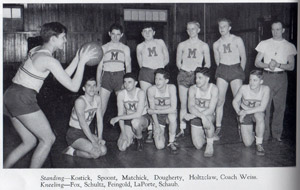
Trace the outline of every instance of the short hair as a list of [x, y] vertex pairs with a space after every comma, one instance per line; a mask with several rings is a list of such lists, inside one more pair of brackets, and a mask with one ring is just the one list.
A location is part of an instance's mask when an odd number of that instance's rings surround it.
[[170, 79], [170, 75], [169, 72], [168, 72], [164, 69], [162, 68], [157, 69], [154, 73], [154, 76], [156, 76], [156, 74], [162, 74], [164, 78], [169, 80]]
[[283, 22], [284, 21], [282, 21], [278, 19], [275, 19], [271, 21], [271, 28], [272, 26], [272, 25], [276, 23], [280, 23], [282, 26], [282, 28], [285, 28], [285, 26]]
[[155, 30], [155, 25], [154, 27], [153, 23], [148, 23], [150, 22], [143, 24], [142, 30], [146, 29], [147, 28], [151, 28], [154, 32]]
[[96, 78], [94, 77], [88, 77], [90, 78], [86, 78], [84, 81], [83, 86], [85, 86], [86, 85], [88, 81], [96, 81]]
[[65, 26], [58, 22], [49, 22], [51, 23], [46, 23], [41, 27], [40, 36], [41, 36], [44, 43], [50, 42], [49, 41], [52, 36], [56, 36], [57, 37], [62, 33], [67, 33], [67, 28]]
[[208, 77], [209, 79], [211, 76], [211, 74], [209, 68], [205, 67], [197, 67], [194, 73], [195, 73], [195, 77], [197, 73], [199, 73], [203, 74], [203, 75]]
[[109, 31], [112, 32], [115, 28], [115, 30], [119, 30], [122, 34], [123, 32], [123, 28], [119, 23], [115, 23], [111, 25]]
[[196, 21], [191, 21], [187, 23], [187, 25], [192, 24], [196, 25], [200, 30], [200, 23]]
[[137, 81], [137, 75], [135, 73], [129, 72], [131, 73], [127, 73], [123, 76], [123, 80], [127, 78], [131, 78], [136, 81]]
[[224, 18], [219, 18], [217, 22], [218, 22], [218, 24], [221, 22], [227, 22], [230, 27], [232, 25], [232, 21], [230, 19]]
[[252, 70], [250, 73], [250, 75], [254, 75], [258, 77], [259, 79], [263, 79], [263, 70]]

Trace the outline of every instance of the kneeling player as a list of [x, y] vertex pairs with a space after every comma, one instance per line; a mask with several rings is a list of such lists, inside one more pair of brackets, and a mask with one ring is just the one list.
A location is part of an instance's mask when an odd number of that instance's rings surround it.
[[118, 116], [111, 119], [110, 123], [113, 125], [118, 122], [122, 131], [118, 140], [118, 147], [120, 151], [124, 151], [132, 144], [134, 137], [137, 139], [137, 150], [142, 152], [143, 148], [143, 140], [142, 131], [146, 129], [150, 122], [150, 117], [147, 113], [147, 108], [146, 95], [144, 91], [136, 87], [137, 83], [136, 75], [132, 73], [126, 73], [124, 76], [124, 89], [118, 93], [117, 98]]
[[241, 131], [242, 139], [246, 147], [247, 146], [251, 146], [254, 140], [253, 129], [253, 122], [256, 122], [255, 132], [255, 136], [257, 149], [257, 155], [264, 155], [264, 150], [262, 146], [263, 138], [265, 127], [264, 120], [266, 107], [268, 103], [270, 94], [270, 90], [268, 86], [263, 85], [263, 72], [259, 70], [255, 70], [250, 72], [249, 85], [243, 85], [239, 90], [232, 103], [235, 110], [239, 117], [239, 121], [241, 126]]
[[148, 113], [152, 116], [154, 123], [154, 141], [157, 149], [163, 149], [165, 146], [165, 138], [164, 133], [166, 124], [169, 124], [169, 142], [168, 146], [173, 154], [177, 152], [177, 148], [174, 142], [176, 133], [177, 123], [177, 104], [176, 87], [172, 84], [168, 84], [170, 77], [169, 73], [163, 69], [157, 69], [155, 72], [155, 84], [149, 88], [147, 93], [149, 102], [150, 109], [148, 109]]
[[[95, 159], [106, 154], [107, 150], [105, 142], [102, 138], [103, 127], [103, 123], [101, 111], [101, 99], [99, 95], [96, 95], [96, 79], [91, 78], [88, 79], [83, 87], [85, 94], [76, 99], [74, 107], [73, 107], [69, 123], [70, 127], [67, 132], [66, 137], [67, 142], [69, 146], [63, 153], [73, 156], [77, 156], [85, 158], [93, 158]], [[92, 133], [89, 126], [93, 119], [96, 114], [97, 121], [97, 136]]]
[[215, 112], [218, 96], [218, 89], [215, 84], [209, 83], [210, 76], [210, 72], [208, 68], [197, 68], [195, 71], [195, 82], [197, 83], [189, 88], [188, 106], [190, 114], [186, 114], [184, 118], [187, 120], [191, 120], [191, 129], [192, 141], [194, 145], [197, 149], [201, 149], [205, 142], [207, 143], [206, 148], [204, 154], [205, 157], [209, 157], [213, 156], [213, 138], [215, 129], [213, 123], [215, 119]]

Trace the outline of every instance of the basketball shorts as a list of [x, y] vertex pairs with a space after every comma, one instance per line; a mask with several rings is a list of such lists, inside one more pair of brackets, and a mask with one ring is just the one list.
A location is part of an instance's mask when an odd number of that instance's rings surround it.
[[[149, 114], [145, 114], [141, 116], [144, 117], [147, 121], [147, 125], [145, 126], [147, 126], [151, 123], [152, 119], [150, 115]], [[131, 121], [132, 121], [132, 119], [130, 120], [124, 120], [124, 125], [128, 125], [128, 126], [132, 127]]]
[[138, 80], [141, 81], [147, 82], [153, 85], [155, 81], [154, 78], [155, 78], [154, 74], [156, 70], [157, 69], [152, 69], [144, 67], [142, 67], [139, 72]]
[[21, 115], [32, 113], [37, 111], [41, 109], [37, 103], [37, 101], [36, 97], [37, 93], [35, 90], [27, 88], [21, 85], [13, 83], [5, 92], [3, 97], [4, 109], [4, 114], [11, 117], [15, 117]]
[[220, 63], [216, 70], [215, 76], [216, 80], [217, 78], [221, 78], [228, 82], [229, 83], [234, 80], [237, 79], [239, 79], [243, 81], [245, 80], [245, 74], [242, 68], [239, 63], [232, 65], [227, 65]]
[[195, 84], [195, 76], [194, 71], [190, 71], [190, 72], [184, 70], [180, 70], [178, 75], [177, 77], [177, 81], [178, 85], [181, 85], [187, 88], [188, 88], [193, 85]]
[[[254, 115], [255, 114], [248, 114], [244, 117], [243, 122], [239, 122], [241, 121], [238, 119], [238, 122], [242, 125], [253, 125], [254, 122], [256, 122]], [[239, 118], [239, 116], [237, 117]]]
[[66, 134], [66, 138], [67, 144], [70, 146], [71, 145], [77, 140], [81, 138], [85, 139], [89, 140], [88, 139], [84, 133], [83, 130], [72, 127], [69, 127], [69, 128]]
[[104, 70], [102, 77], [101, 87], [106, 89], [107, 90], [111, 92], [113, 91], [117, 92], [117, 91], [121, 90], [123, 83], [123, 77], [125, 73], [124, 71], [113, 72], [105, 71]]
[[194, 126], [202, 128], [203, 126], [202, 120], [201, 119], [197, 117], [197, 118], [192, 119], [191, 121], [191, 125], [195, 125]]
[[168, 122], [168, 114], [157, 114], [158, 121], [160, 125], [164, 125], [165, 126]]

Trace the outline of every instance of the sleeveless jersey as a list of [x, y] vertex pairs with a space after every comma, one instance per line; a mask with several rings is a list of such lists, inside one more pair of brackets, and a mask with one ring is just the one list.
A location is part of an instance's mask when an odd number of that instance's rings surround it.
[[192, 71], [196, 71], [194, 70], [198, 67], [202, 67], [203, 59], [204, 59], [203, 46], [205, 45], [207, 45], [199, 40], [198, 42], [192, 42], [189, 40], [187, 40], [181, 43], [183, 43], [182, 66], [181, 69], [189, 72]]
[[171, 98], [169, 92], [169, 85], [167, 85], [166, 90], [164, 93], [161, 93], [155, 86], [155, 94], [154, 98], [155, 108], [160, 110], [169, 108], [170, 106], [171, 108]]
[[125, 49], [128, 47], [120, 42], [117, 48], [113, 46], [111, 42], [107, 43], [108, 44], [103, 45], [104, 54], [103, 59], [103, 71], [113, 72], [124, 71], [125, 69]]
[[145, 43], [147, 42], [142, 42], [142, 66], [148, 68], [153, 69], [164, 68], [164, 62], [163, 64], [164, 59], [163, 48], [159, 42], [159, 41], [163, 41], [158, 39], [153, 39], [152, 41]]
[[196, 91], [195, 104], [196, 108], [201, 112], [209, 108], [209, 106], [211, 99], [211, 90], [213, 85], [211, 84], [209, 84], [208, 90], [205, 92], [201, 91], [200, 88], [196, 87]]
[[[96, 113], [98, 107], [97, 102], [95, 96], [91, 105], [90, 103], [89, 103], [84, 96], [85, 95], [79, 96], [86, 102], [86, 106], [84, 112], [85, 116], [85, 120], [89, 126], [92, 121]], [[79, 129], [81, 129], [80, 125], [79, 120], [74, 107], [73, 107], [70, 118], [69, 125], [72, 127]]]
[[[129, 97], [129, 96], [126, 90], [124, 90], [125, 92], [123, 103], [124, 105], [125, 111], [127, 115], [130, 114], [135, 113], [137, 110], [138, 105], [139, 101], [138, 97], [138, 93], [141, 89], [140, 88], [136, 88], [135, 96], [133, 98]], [[145, 101], [144, 109], [143, 110], [142, 115], [146, 114], [147, 112], [147, 102]]]
[[259, 91], [260, 92], [256, 93], [251, 90], [249, 85], [245, 85], [246, 87], [246, 93], [244, 93], [242, 99], [241, 103], [241, 107], [245, 110], [248, 110], [255, 107], [260, 106], [262, 99], [263, 95], [262, 86], [261, 86]]
[[44, 82], [44, 81], [50, 72], [50, 71], [45, 72], [41, 72], [37, 70], [34, 66], [32, 62], [32, 56], [37, 53], [41, 52], [45, 52], [50, 54], [52, 56], [51, 52], [50, 52], [47, 50], [35, 50], [41, 47], [40, 46], [35, 48], [34, 48], [29, 52], [27, 57], [25, 61], [22, 63], [12, 81], [13, 82], [17, 84], [21, 85], [27, 88], [32, 89], [38, 92], [39, 92]]
[[226, 41], [221, 38], [217, 41], [219, 41], [219, 45], [218, 49], [220, 56], [220, 62], [221, 64], [230, 65], [240, 63], [240, 57], [239, 50], [237, 44], [236, 44], [233, 39], [237, 36], [231, 34], [228, 40], [226, 40]]

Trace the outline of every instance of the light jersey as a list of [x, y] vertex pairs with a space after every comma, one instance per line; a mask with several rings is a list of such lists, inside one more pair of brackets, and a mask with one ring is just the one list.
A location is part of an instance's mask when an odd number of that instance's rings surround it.
[[[162, 43], [165, 43], [160, 39], [154, 39], [146, 43], [145, 41], [141, 43], [142, 47], [142, 53], [141, 51], [142, 57], [142, 67], [144, 67], [152, 69], [164, 68], [165, 67], [164, 63], [164, 59], [163, 48], [161, 44]], [[160, 41], [161, 43], [159, 43]]]
[[[134, 97], [132, 98], [129, 96], [127, 90], [124, 90], [125, 94], [124, 93], [124, 98], [123, 102], [126, 114], [128, 115], [129, 114], [135, 113], [137, 110], [138, 105], [139, 101], [138, 97], [138, 93], [141, 89], [140, 88], [136, 88], [136, 91]], [[143, 110], [142, 115], [146, 114], [147, 112], [147, 102], [145, 101], [144, 109]]]
[[220, 55], [220, 63], [223, 64], [227, 65], [231, 65], [235, 64], [240, 63], [240, 55], [239, 51], [238, 46], [234, 40], [234, 39], [238, 37], [232, 34], [231, 34], [228, 39], [225, 40], [221, 38], [220, 37], [217, 43], [219, 43], [218, 51]]
[[241, 108], [242, 106], [243, 110], [248, 110], [261, 105], [261, 103], [263, 95], [263, 86], [261, 86], [259, 92], [257, 93], [250, 89], [250, 85], [244, 85], [246, 91], [247, 92], [243, 93], [241, 104]]
[[163, 93], [160, 92], [157, 88], [156, 86], [155, 89], [155, 93], [154, 97], [155, 109], [161, 110], [166, 109], [171, 107], [171, 99], [169, 91], [169, 85], [166, 86], [166, 91]]
[[[98, 106], [95, 96], [93, 99], [93, 102], [90, 104], [86, 99], [84, 95], [83, 95], [79, 97], [81, 98], [86, 102], [86, 106], [84, 112], [85, 116], [85, 120], [88, 125], [91, 123], [96, 113]], [[73, 107], [70, 118], [69, 124], [70, 126], [78, 129], [82, 129], [80, 125], [78, 117], [75, 110], [75, 107]]]
[[198, 67], [203, 67], [204, 51], [203, 47], [207, 46], [207, 44], [198, 39], [196, 42], [194, 42], [189, 39], [183, 42], [182, 43], [183, 48], [182, 57], [182, 64], [181, 69], [189, 72], [192, 71], [196, 71], [194, 70]]
[[196, 87], [196, 92], [195, 103], [195, 107], [199, 110], [197, 111], [201, 112], [208, 109], [210, 104], [211, 98], [212, 97], [211, 94], [212, 86], [214, 86], [210, 83], [207, 91], [204, 92], [199, 89], [201, 88]]
[[116, 72], [125, 70], [125, 60], [126, 58], [125, 53], [125, 49], [129, 47], [121, 43], [116, 44], [112, 42], [110, 42], [102, 46], [103, 50], [104, 50], [103, 63], [103, 71]]
[[48, 53], [52, 56], [51, 52], [47, 50], [37, 50], [41, 47], [39, 46], [30, 50], [26, 59], [21, 65], [18, 70], [16, 74], [12, 80], [12, 82], [23, 86], [27, 88], [35, 90], [37, 92], [39, 92], [44, 82], [44, 81], [50, 72], [50, 71], [45, 72], [41, 72], [36, 69], [32, 62], [32, 56], [37, 53], [43, 52]]
[[[264, 63], [269, 64], [271, 60], [272, 59], [276, 60], [278, 63], [283, 64], [287, 64], [289, 55], [296, 55], [297, 53], [297, 51], [294, 45], [286, 40], [284, 39], [280, 41], [277, 41], [272, 38], [265, 40], [260, 42], [256, 48], [255, 49], [259, 52], [263, 53], [264, 57], [263, 56]], [[284, 70], [276, 67], [274, 71], [276, 72], [280, 71], [282, 71]], [[269, 68], [265, 68], [265, 70], [271, 71]]]

